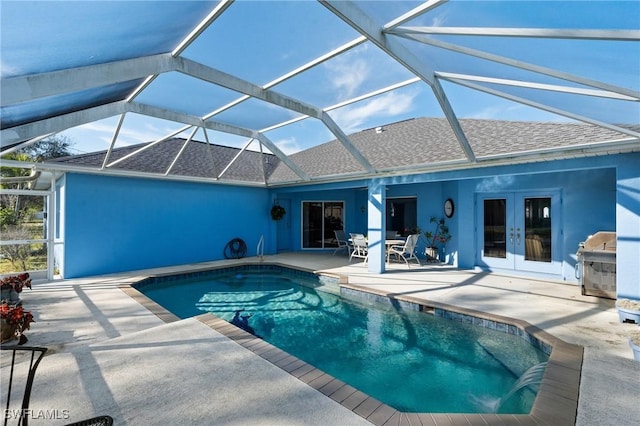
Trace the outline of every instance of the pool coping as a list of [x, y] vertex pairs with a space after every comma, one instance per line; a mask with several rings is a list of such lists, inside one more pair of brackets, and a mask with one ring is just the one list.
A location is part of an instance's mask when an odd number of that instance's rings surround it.
[[[418, 305], [420, 310], [428, 314], [435, 314], [437, 310], [459, 314], [447, 316], [451, 320], [468, 322], [470, 317], [496, 324], [505, 324], [513, 326], [551, 348], [545, 372], [530, 414], [408, 413], [397, 410], [362, 392], [286, 352], [210, 313], [201, 314], [194, 318], [317, 390], [375, 425], [408, 425], [412, 424], [433, 425], [503, 425], [507, 424], [526, 425], [574, 425], [576, 421], [584, 347], [568, 343], [525, 321], [461, 307], [348, 283], [348, 277], [318, 272], [277, 263], [264, 263], [270, 265], [337, 278], [340, 288], [364, 293], [394, 301]], [[120, 289], [167, 324], [181, 319], [135, 289], [136, 282], [119, 285]], [[157, 277], [181, 274], [174, 272], [139, 277], [138, 282]], [[210, 267], [199, 271], [212, 271], [222, 268]]]

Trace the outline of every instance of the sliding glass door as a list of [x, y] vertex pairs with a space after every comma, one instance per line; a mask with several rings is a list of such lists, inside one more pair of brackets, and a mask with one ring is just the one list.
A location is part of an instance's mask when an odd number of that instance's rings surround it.
[[309, 249], [316, 249], [333, 248], [337, 247], [334, 230], [344, 230], [344, 202], [338, 201], [311, 201], [302, 203], [302, 248]]

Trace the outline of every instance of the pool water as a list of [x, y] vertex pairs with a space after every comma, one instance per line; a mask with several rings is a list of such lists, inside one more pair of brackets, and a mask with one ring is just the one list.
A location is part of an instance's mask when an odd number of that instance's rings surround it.
[[244, 269], [217, 273], [202, 277], [144, 285], [139, 290], [179, 317], [185, 318], [209, 312], [228, 321], [232, 320], [236, 311], [243, 309], [242, 315], [250, 315], [247, 322], [261, 338], [308, 363], [398, 410], [408, 412], [474, 413], [491, 412], [525, 414], [531, 410], [537, 386], [524, 386], [516, 392], [511, 392], [528, 369], [547, 361], [547, 355], [517, 336], [473, 325], [453, 321], [421, 312], [342, 298], [326, 289], [317, 279], [282, 269]]

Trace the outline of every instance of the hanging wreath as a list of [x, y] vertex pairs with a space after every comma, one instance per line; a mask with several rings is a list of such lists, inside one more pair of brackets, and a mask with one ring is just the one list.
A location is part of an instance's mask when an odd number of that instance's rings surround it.
[[281, 220], [284, 216], [286, 214], [286, 210], [281, 206], [277, 204], [274, 204], [271, 209], [271, 216], [273, 220]]

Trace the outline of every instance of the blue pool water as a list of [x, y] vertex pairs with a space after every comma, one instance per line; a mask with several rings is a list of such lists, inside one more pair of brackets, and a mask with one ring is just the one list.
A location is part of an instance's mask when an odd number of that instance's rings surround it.
[[[306, 275], [281, 268], [270, 267], [265, 269], [229, 269], [209, 275], [141, 285], [138, 290], [181, 318], [185, 318], [210, 312], [230, 322], [237, 310], [244, 309], [243, 315], [252, 315], [247, 321], [257, 335], [274, 345], [371, 396], [401, 411], [417, 412], [479, 413], [488, 412], [528, 413], [535, 397], [536, 386], [522, 386], [522, 379], [534, 375], [548, 356], [518, 336], [451, 320], [409, 309], [400, 309], [376, 303], [342, 298], [321, 284], [312, 274]], [[499, 401], [508, 395], [508, 400]]]

